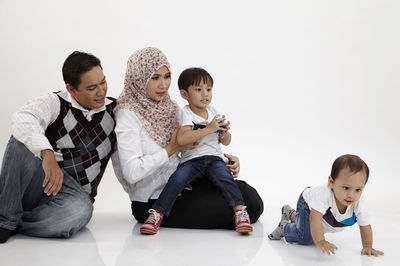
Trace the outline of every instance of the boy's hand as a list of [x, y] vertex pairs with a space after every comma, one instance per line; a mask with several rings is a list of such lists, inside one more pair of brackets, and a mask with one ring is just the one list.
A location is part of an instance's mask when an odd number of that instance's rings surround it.
[[[221, 130], [223, 131], [219, 133], [219, 137], [221, 141], [222, 140], [226, 134], [230, 129], [229, 124], [230, 126], [230, 121], [225, 122], [227, 123], [219, 123], [219, 126], [223, 125], [224, 127], [225, 128], [220, 128], [217, 130]], [[224, 115], [222, 117], [222, 121], [226, 121], [224, 120], [226, 119]], [[225, 130], [222, 130], [223, 129]]]
[[185, 145], [179, 145], [177, 141], [177, 136], [178, 132], [181, 127], [177, 127], [174, 131], [171, 137], [170, 142], [170, 143], [163, 148], [168, 152], [168, 157], [172, 156], [175, 153], [181, 150], [188, 149], [192, 149], [197, 147], [197, 143], [192, 143]]
[[316, 244], [317, 246], [322, 252], [327, 254], [328, 255], [335, 254], [335, 250], [337, 250], [337, 247], [331, 243], [325, 240], [321, 240]]
[[[225, 122], [225, 116], [221, 117], [223, 118], [218, 118], [221, 116], [218, 114], [217, 114], [210, 123], [207, 124], [206, 128], [207, 128], [213, 133], [219, 130], [223, 131], [224, 132], [228, 130], [226, 127], [226, 126], [230, 124], [226, 123]], [[221, 126], [225, 126], [225, 128], [219, 127]]]
[[377, 250], [374, 249], [370, 247], [366, 248], [363, 248], [361, 251], [361, 255], [365, 255], [372, 256], [370, 255], [377, 256], [384, 255], [384, 252]]

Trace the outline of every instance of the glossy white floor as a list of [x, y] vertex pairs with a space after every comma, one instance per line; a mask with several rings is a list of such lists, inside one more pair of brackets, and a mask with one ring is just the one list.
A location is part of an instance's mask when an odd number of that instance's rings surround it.
[[396, 255], [397, 243], [400, 236], [397, 222], [400, 218], [400, 213], [379, 213], [374, 220], [375, 247], [385, 252], [385, 256], [377, 258], [359, 255], [361, 245], [358, 230], [355, 226], [340, 233], [327, 235], [327, 238], [340, 248], [335, 256], [324, 255], [314, 246], [303, 246], [287, 244], [283, 241], [270, 241], [266, 236], [275, 227], [280, 208], [276, 207], [274, 211], [278, 215], [272, 215], [263, 214], [259, 222], [255, 223], [253, 233], [247, 236], [241, 236], [232, 231], [222, 230], [196, 230], [161, 228], [159, 234], [152, 236], [139, 235], [139, 224], [126, 212], [95, 212], [92, 220], [86, 228], [70, 239], [40, 239], [19, 235], [13, 236], [6, 244], [0, 245], [0, 265], [4, 266], [25, 265], [35, 266], [56, 265], [92, 266], [105, 265], [233, 265], [335, 265], [358, 265], [369, 266], [398, 264], [398, 255]]

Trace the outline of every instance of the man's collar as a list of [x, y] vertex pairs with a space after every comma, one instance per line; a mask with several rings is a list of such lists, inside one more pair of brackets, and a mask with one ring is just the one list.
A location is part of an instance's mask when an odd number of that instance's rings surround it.
[[87, 112], [91, 111], [95, 113], [98, 112], [105, 110], [106, 108], [105, 106], [113, 102], [110, 99], [106, 98], [105, 99], [105, 103], [102, 107], [95, 109], [93, 109], [89, 110], [80, 105], [71, 95], [68, 91], [64, 91], [59, 94], [60, 98], [61, 97], [65, 100], [71, 103], [72, 107], [81, 110], [85, 112]]

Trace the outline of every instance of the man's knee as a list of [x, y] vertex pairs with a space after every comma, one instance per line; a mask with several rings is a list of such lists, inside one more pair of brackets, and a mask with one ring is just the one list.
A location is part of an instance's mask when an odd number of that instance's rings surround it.
[[68, 238], [80, 230], [88, 224], [92, 216], [93, 210], [93, 205], [91, 201], [83, 197], [79, 197], [66, 207], [65, 223], [62, 223], [64, 228], [60, 228], [62, 232], [62, 237]]
[[49, 219], [48, 225], [46, 229], [42, 228], [45, 232], [39, 233], [46, 237], [57, 237], [68, 238], [72, 236], [79, 231], [88, 224], [92, 216], [93, 210], [93, 205], [89, 198], [82, 197], [86, 195], [82, 195], [73, 198], [73, 200], [65, 200], [57, 209], [53, 214], [54, 216]]

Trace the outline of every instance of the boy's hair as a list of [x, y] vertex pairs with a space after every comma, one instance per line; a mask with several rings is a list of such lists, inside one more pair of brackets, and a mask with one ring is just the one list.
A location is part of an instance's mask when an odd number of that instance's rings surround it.
[[366, 183], [367, 183], [369, 175], [369, 169], [366, 163], [359, 157], [358, 156], [349, 154], [345, 154], [337, 158], [332, 165], [331, 174], [332, 179], [335, 180], [341, 170], [346, 168], [348, 167], [351, 172], [355, 173], [359, 172], [363, 170], [365, 171], [367, 177], [366, 179]]
[[188, 90], [189, 86], [193, 85], [196, 86], [203, 82], [211, 86], [212, 88], [213, 84], [213, 80], [210, 74], [205, 70], [201, 68], [188, 68], [183, 71], [180, 75], [178, 79], [178, 86], [180, 90]]
[[62, 67], [62, 71], [64, 82], [70, 84], [76, 90], [81, 81], [81, 75], [89, 71], [94, 67], [98, 66], [102, 68], [100, 60], [96, 57], [94, 55], [77, 51], [75, 51], [67, 57]]

